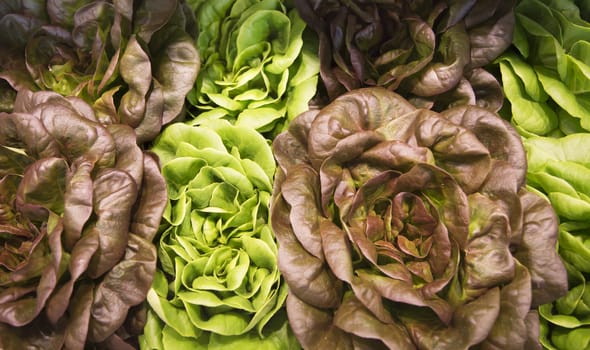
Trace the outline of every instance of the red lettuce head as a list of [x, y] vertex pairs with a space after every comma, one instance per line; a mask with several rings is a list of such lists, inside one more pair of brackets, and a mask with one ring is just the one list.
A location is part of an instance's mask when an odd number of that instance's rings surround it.
[[319, 39], [320, 75], [330, 101], [346, 91], [368, 86], [382, 86], [409, 96], [413, 104], [438, 110], [461, 104], [476, 104], [497, 112], [502, 105], [503, 96], [501, 87], [493, 75], [481, 68], [493, 61], [511, 44], [514, 26], [513, 1], [486, 0], [482, 1], [454, 1], [428, 0], [406, 1], [344, 0], [294, 0], [296, 5], [306, 23], [317, 32]]
[[139, 311], [152, 282], [156, 266], [156, 250], [151, 242], [155, 234], [166, 203], [166, 188], [155, 157], [139, 149], [132, 127], [120, 124], [105, 126], [99, 123], [91, 107], [79, 98], [65, 98], [53, 92], [20, 92], [17, 97], [13, 113], [0, 113], [0, 264], [0, 349], [61, 348], [82, 349], [87, 343], [102, 348], [125, 348], [125, 339], [142, 329]]
[[567, 291], [567, 279], [565, 269], [556, 252], [557, 219], [549, 203], [525, 188], [526, 158], [520, 138], [512, 126], [487, 109], [474, 106], [455, 107], [440, 113], [417, 108], [398, 95], [383, 88], [365, 88], [347, 93], [320, 110], [307, 112], [296, 119], [286, 132], [276, 138], [273, 145], [279, 167], [274, 186], [271, 222], [279, 243], [279, 267], [289, 287], [287, 308], [290, 324], [304, 348], [373, 349], [467, 349], [471, 347], [525, 349], [539, 348], [537, 306], [555, 299]]

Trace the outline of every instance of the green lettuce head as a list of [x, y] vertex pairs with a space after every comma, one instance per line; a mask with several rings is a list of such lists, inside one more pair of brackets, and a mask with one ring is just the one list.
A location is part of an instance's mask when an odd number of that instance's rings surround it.
[[588, 15], [588, 5], [583, 2], [570, 0], [555, 1], [523, 0], [515, 8], [516, 24], [513, 42], [513, 49], [507, 52], [498, 60], [504, 89], [510, 108], [506, 108], [506, 117], [516, 125], [520, 133], [526, 137], [538, 135], [542, 136], [559, 137], [575, 133], [587, 133], [590, 129], [590, 106], [587, 101], [590, 90], [590, 24]]
[[79, 98], [62, 96], [52, 92], [29, 92], [21, 90], [17, 96], [13, 114], [0, 113], [0, 269], [0, 348], [10, 350], [38, 348], [51, 349], [117, 348], [132, 349], [126, 340], [142, 330], [141, 306], [152, 283], [156, 267], [156, 250], [152, 242], [165, 207], [166, 187], [155, 158], [138, 147], [133, 129], [122, 124], [102, 125], [89, 105]]
[[536, 136], [530, 137], [524, 140], [528, 161], [528, 169], [527, 178], [529, 185], [546, 194], [562, 222], [572, 221], [577, 222], [588, 222], [590, 217], [590, 185], [587, 180], [590, 175], [590, 154], [586, 151], [590, 145], [590, 133], [576, 133], [559, 138]]
[[560, 138], [533, 136], [523, 140], [527, 152], [528, 164], [527, 182], [530, 186], [546, 195], [560, 218], [559, 233], [559, 254], [566, 264], [570, 286], [568, 294], [553, 303], [542, 305], [539, 310], [543, 321], [542, 343], [549, 349], [585, 349], [590, 342], [588, 327], [590, 323], [590, 310], [588, 306], [590, 301], [590, 245], [588, 240], [590, 235], [590, 187], [587, 180], [590, 175], [590, 155], [586, 151], [590, 145], [590, 133], [576, 133]]
[[379, 86], [398, 91], [405, 96], [411, 97], [412, 104], [444, 111], [448, 106], [464, 104], [475, 104], [497, 111], [502, 105], [503, 97], [501, 88], [494, 76], [482, 68], [503, 52], [511, 44], [514, 25], [513, 1], [492, 0], [478, 1], [469, 0], [457, 1], [432, 0], [404, 1], [350, 0], [293, 0], [304, 21], [318, 34], [321, 81], [331, 101], [342, 93], [361, 87]]
[[400, 96], [383, 88], [364, 88], [347, 93], [320, 110], [307, 112], [294, 120], [287, 131], [274, 139], [273, 148], [278, 164], [271, 205], [271, 221], [279, 246], [279, 268], [290, 289], [286, 304], [290, 324], [302, 346], [311, 349], [465, 349], [474, 348], [539, 349], [539, 320], [536, 307], [566, 294], [568, 276], [556, 252], [557, 218], [548, 201], [525, 189], [526, 157], [520, 137], [512, 126], [489, 110], [475, 106], [459, 106], [439, 113], [425, 109], [418, 109]]
[[237, 125], [249, 127], [271, 136], [282, 130], [289, 121], [308, 109], [308, 103], [315, 94], [318, 80], [319, 64], [316, 53], [317, 49], [314, 38], [305, 34], [305, 24], [295, 9], [288, 9], [282, 0], [190, 0], [189, 4], [196, 14], [198, 33], [197, 46], [203, 62], [203, 68], [195, 86], [189, 95], [189, 100], [196, 108], [194, 124], [198, 124], [205, 120], [226, 119]]
[[590, 225], [587, 221], [581, 222], [568, 221], [560, 224], [559, 235], [559, 253], [566, 265], [570, 289], [567, 294], [554, 302], [540, 306], [539, 311], [541, 317], [541, 341], [545, 348], [553, 350], [584, 349], [590, 345], [590, 334], [589, 330], [590, 322], [590, 251], [589, 247]]
[[148, 295], [148, 301], [151, 308], [141, 345], [143, 349], [222, 349], [227, 348], [252, 349], [290, 349], [294, 347], [294, 336], [289, 336], [286, 318], [272, 318], [283, 305], [287, 294], [286, 286], [280, 277], [277, 262], [277, 247], [268, 219], [275, 163], [268, 143], [259, 133], [249, 128], [231, 125], [228, 121], [220, 120], [209, 125], [191, 126], [181, 123], [170, 124], [156, 140], [153, 149], [162, 161], [162, 171], [168, 187], [169, 199], [161, 229], [159, 248], [159, 266], [153, 286]]
[[[103, 1], [83, 0], [74, 1], [58, 0], [37, 1], [9, 0], [0, 7], [0, 31], [14, 33], [0, 37], [0, 81], [4, 78], [14, 89], [51, 90], [66, 96], [74, 95], [82, 98], [94, 107], [98, 119], [104, 124], [128, 124], [136, 130], [139, 144], [151, 140], [158, 134], [163, 125], [183, 116], [185, 96], [193, 85], [200, 66], [199, 58], [191, 36], [187, 32], [194, 23], [193, 17], [181, 1], [144, 0], [140, 1], [124, 0]], [[0, 85], [1, 92], [10, 90]]]

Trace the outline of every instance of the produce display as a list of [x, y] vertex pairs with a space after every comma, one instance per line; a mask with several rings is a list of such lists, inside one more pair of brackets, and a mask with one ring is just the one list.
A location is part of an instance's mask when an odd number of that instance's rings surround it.
[[223, 349], [265, 350], [444, 349], [576, 350], [590, 348], [590, 49], [590, 2], [579, 0], [47, 0], [7, 0], [0, 3], [0, 349], [98, 350]]

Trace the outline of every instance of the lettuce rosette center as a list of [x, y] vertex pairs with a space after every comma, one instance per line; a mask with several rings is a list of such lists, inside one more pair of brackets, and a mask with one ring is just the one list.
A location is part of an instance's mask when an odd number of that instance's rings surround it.
[[[456, 262], [451, 262], [452, 250], [457, 254], [456, 242], [452, 241], [438, 214], [437, 208], [427, 194], [427, 187], [422, 194], [419, 187], [413, 192], [403, 191], [396, 193], [399, 183], [411, 178], [421, 171], [433, 171], [432, 168], [416, 168], [412, 173], [404, 175], [393, 171], [383, 172], [373, 177], [357, 189], [350, 188], [355, 194], [351, 199], [347, 222], [354, 234], [351, 241], [361, 250], [361, 256], [373, 255], [367, 248], [370, 243], [375, 250], [376, 256], [372, 264], [387, 275], [400, 279], [417, 288], [436, 288], [435, 285], [443, 286], [449, 279], [456, 266]], [[440, 186], [436, 179], [430, 179], [429, 187]]]

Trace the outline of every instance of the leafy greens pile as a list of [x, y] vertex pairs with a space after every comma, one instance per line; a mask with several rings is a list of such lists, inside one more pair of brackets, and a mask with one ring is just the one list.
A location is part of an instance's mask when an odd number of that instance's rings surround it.
[[567, 288], [566, 271], [556, 252], [557, 218], [548, 201], [525, 189], [526, 157], [519, 135], [508, 123], [489, 110], [474, 106], [455, 107], [440, 113], [416, 108], [402, 97], [382, 88], [365, 88], [344, 94], [322, 109], [301, 114], [272, 144], [279, 166], [274, 185], [271, 220], [279, 245], [279, 267], [290, 289], [286, 304], [290, 325], [304, 348], [371, 349], [467, 349], [474, 345], [483, 348], [539, 349], [539, 321], [536, 308], [565, 294]]
[[0, 93], [10, 96], [11, 88], [6, 86], [7, 81], [13, 89], [50, 90], [66, 96], [79, 96], [94, 107], [99, 121], [105, 124], [126, 124], [134, 127], [139, 143], [150, 141], [159, 133], [161, 126], [182, 116], [186, 95], [193, 86], [200, 66], [199, 57], [192, 37], [187, 31], [194, 27], [194, 17], [179, 0], [164, 1], [156, 0], [69, 1], [63, 0], [7, 0], [0, 7], [0, 32], [12, 34], [0, 36], [0, 82], [5, 81], [0, 87]]
[[455, 1], [427, 0], [411, 1], [339, 0], [293, 0], [302, 17], [319, 35], [320, 75], [330, 100], [345, 92], [364, 86], [381, 86], [398, 91], [416, 105], [443, 110], [452, 105], [467, 104], [477, 104], [495, 111], [501, 107], [503, 97], [501, 88], [495, 77], [482, 68], [501, 54], [511, 43], [514, 24], [513, 1], [492, 0], [478, 1], [467, 0]]
[[165, 207], [166, 187], [155, 158], [138, 147], [134, 132], [129, 126], [120, 124], [102, 125], [89, 105], [77, 97], [65, 97], [53, 92], [28, 92], [22, 89], [17, 96], [13, 113], [0, 113], [0, 256], [0, 348], [10, 350], [35, 348], [54, 349], [80, 349], [92, 345], [98, 348], [134, 349], [125, 339], [141, 332], [141, 306], [151, 285], [156, 267], [156, 247], [151, 243]]
[[590, 347], [590, 156], [584, 150], [590, 148], [590, 1], [574, 0], [0, 0], [0, 349], [226, 349], [263, 350], [328, 349], [565, 349]]
[[198, 29], [197, 46], [203, 62], [203, 68], [195, 86], [189, 95], [189, 100], [196, 108], [194, 124], [198, 124], [206, 120], [227, 119], [236, 124], [254, 129], [270, 137], [283, 130], [290, 120], [308, 109], [308, 102], [314, 97], [318, 81], [319, 63], [316, 53], [317, 47], [313, 36], [305, 35], [305, 24], [295, 9], [289, 8], [280, 0], [189, 0], [189, 4], [196, 14]]
[[286, 317], [273, 317], [283, 305], [287, 294], [287, 288], [280, 275], [277, 264], [277, 247], [269, 222], [269, 209], [275, 165], [271, 149], [264, 137], [255, 130], [241, 126], [234, 126], [223, 119], [207, 125], [192, 126], [182, 123], [170, 124], [158, 138], [152, 150], [160, 157], [169, 195], [159, 241], [159, 266], [154, 284], [147, 297], [151, 309], [141, 345], [142, 349], [258, 349], [265, 346], [274, 349], [294, 349], [298, 346], [292, 334], [288, 333]]
[[539, 310], [543, 320], [541, 340], [546, 349], [559, 349], [586, 348], [590, 342], [588, 298], [590, 291], [590, 254], [586, 243], [590, 237], [590, 159], [586, 151], [590, 146], [590, 105], [588, 101], [590, 90], [590, 28], [588, 6], [583, 2], [567, 0], [555, 0], [543, 2], [535, 0], [523, 0], [516, 7], [516, 29], [514, 37], [514, 47], [498, 60], [504, 90], [509, 103], [504, 112], [523, 136], [528, 160], [527, 180], [529, 185], [547, 196], [559, 217], [559, 253], [567, 269], [570, 288], [567, 295], [551, 304], [542, 305]]

